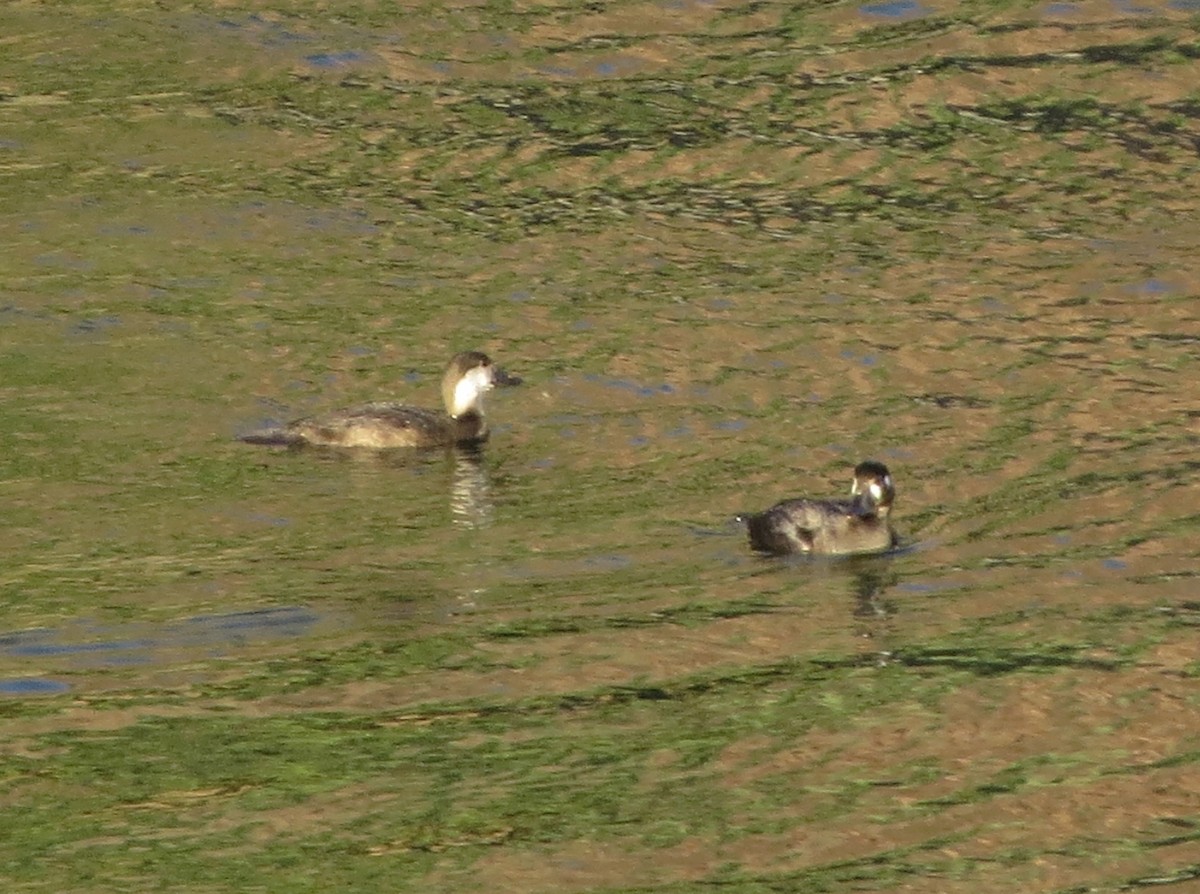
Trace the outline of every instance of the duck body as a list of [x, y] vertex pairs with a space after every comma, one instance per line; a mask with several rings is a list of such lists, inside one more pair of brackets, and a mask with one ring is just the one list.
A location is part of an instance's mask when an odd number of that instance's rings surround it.
[[847, 555], [887, 551], [897, 544], [897, 538], [888, 521], [895, 493], [890, 474], [882, 463], [867, 461], [856, 466], [850, 500], [821, 500], [802, 498], [785, 500], [762, 512], [739, 517], [746, 525], [750, 543], [754, 549], [773, 554], [807, 553], [825, 555]]
[[472, 351], [458, 354], [451, 360], [443, 376], [442, 387], [445, 411], [440, 412], [391, 401], [380, 401], [296, 420], [282, 427], [263, 430], [240, 436], [240, 440], [250, 443], [296, 447], [326, 447], [379, 449], [444, 447], [479, 444], [487, 439], [489, 432], [483, 409], [483, 394], [498, 384], [516, 384], [517, 380], [497, 369], [484, 353]]
[[477, 414], [455, 418], [430, 410], [408, 406], [395, 402], [380, 401], [323, 415], [298, 419], [279, 429], [245, 435], [242, 439], [247, 442], [285, 445], [380, 449], [433, 447], [480, 443], [487, 439], [488, 431], [485, 420]]

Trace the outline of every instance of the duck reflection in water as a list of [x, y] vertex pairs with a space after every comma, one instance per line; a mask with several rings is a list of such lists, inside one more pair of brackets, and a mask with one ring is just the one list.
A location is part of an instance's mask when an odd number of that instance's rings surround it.
[[450, 453], [453, 463], [453, 477], [450, 495], [450, 505], [453, 523], [457, 527], [472, 529], [485, 527], [491, 523], [493, 512], [490, 483], [482, 451], [477, 445], [454, 448]]

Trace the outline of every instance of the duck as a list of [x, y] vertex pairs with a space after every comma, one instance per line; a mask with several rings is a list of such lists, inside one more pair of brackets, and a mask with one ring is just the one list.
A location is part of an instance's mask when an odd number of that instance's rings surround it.
[[899, 542], [888, 520], [896, 496], [893, 481], [886, 465], [869, 459], [855, 466], [850, 500], [824, 500], [801, 498], [784, 500], [760, 513], [737, 516], [746, 526], [751, 547], [762, 552], [778, 555], [799, 553], [838, 556], [885, 552]]
[[294, 447], [324, 447], [382, 449], [469, 446], [482, 444], [490, 436], [483, 405], [483, 395], [497, 385], [519, 385], [520, 379], [499, 369], [486, 354], [478, 351], [466, 351], [457, 354], [449, 361], [442, 378], [443, 412], [409, 406], [394, 401], [378, 401], [293, 421], [283, 426], [260, 430], [241, 435], [237, 439], [248, 443]]

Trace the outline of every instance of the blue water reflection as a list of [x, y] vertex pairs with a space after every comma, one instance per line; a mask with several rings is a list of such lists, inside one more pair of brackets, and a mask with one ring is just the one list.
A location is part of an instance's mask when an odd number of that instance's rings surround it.
[[69, 686], [65, 683], [59, 681], [40, 678], [11, 678], [9, 679], [0, 679], [0, 695], [21, 696], [46, 695], [60, 694], [69, 690]]
[[867, 15], [888, 18], [899, 19], [916, 18], [927, 14], [930, 10], [914, 0], [892, 0], [892, 2], [887, 2], [868, 4], [860, 7], [861, 12]]
[[255, 642], [302, 637], [310, 634], [320, 619], [320, 614], [304, 606], [283, 606], [249, 611], [198, 616], [160, 624], [101, 625], [83, 621], [70, 623], [58, 628], [43, 628], [0, 635], [0, 658], [24, 662], [52, 660], [59, 667], [65, 666], [71, 669], [144, 665], [172, 660], [182, 651], [199, 651], [209, 657], [220, 657]]

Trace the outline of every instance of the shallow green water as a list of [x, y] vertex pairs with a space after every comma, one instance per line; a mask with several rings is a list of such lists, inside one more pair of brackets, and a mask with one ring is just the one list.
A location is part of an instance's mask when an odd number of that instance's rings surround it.
[[[0, 478], [5, 512], [0, 528], [0, 777], [3, 874], [13, 890], [177, 890], [664, 891], [1069, 891], [1180, 887], [1200, 874], [1196, 673], [1197, 261], [1198, 44], [1187, 4], [722, 5], [620, 3], [543, 5], [226, 4], [220, 7], [13, 3], [0, 10]], [[261, 423], [384, 396], [432, 404], [445, 358], [461, 348], [485, 349], [526, 382], [491, 396], [494, 437], [482, 456], [342, 457], [261, 451], [232, 439]], [[798, 493], [843, 494], [854, 462], [873, 455], [893, 469], [903, 552], [839, 564], [766, 561], [749, 554], [731, 515]]]

